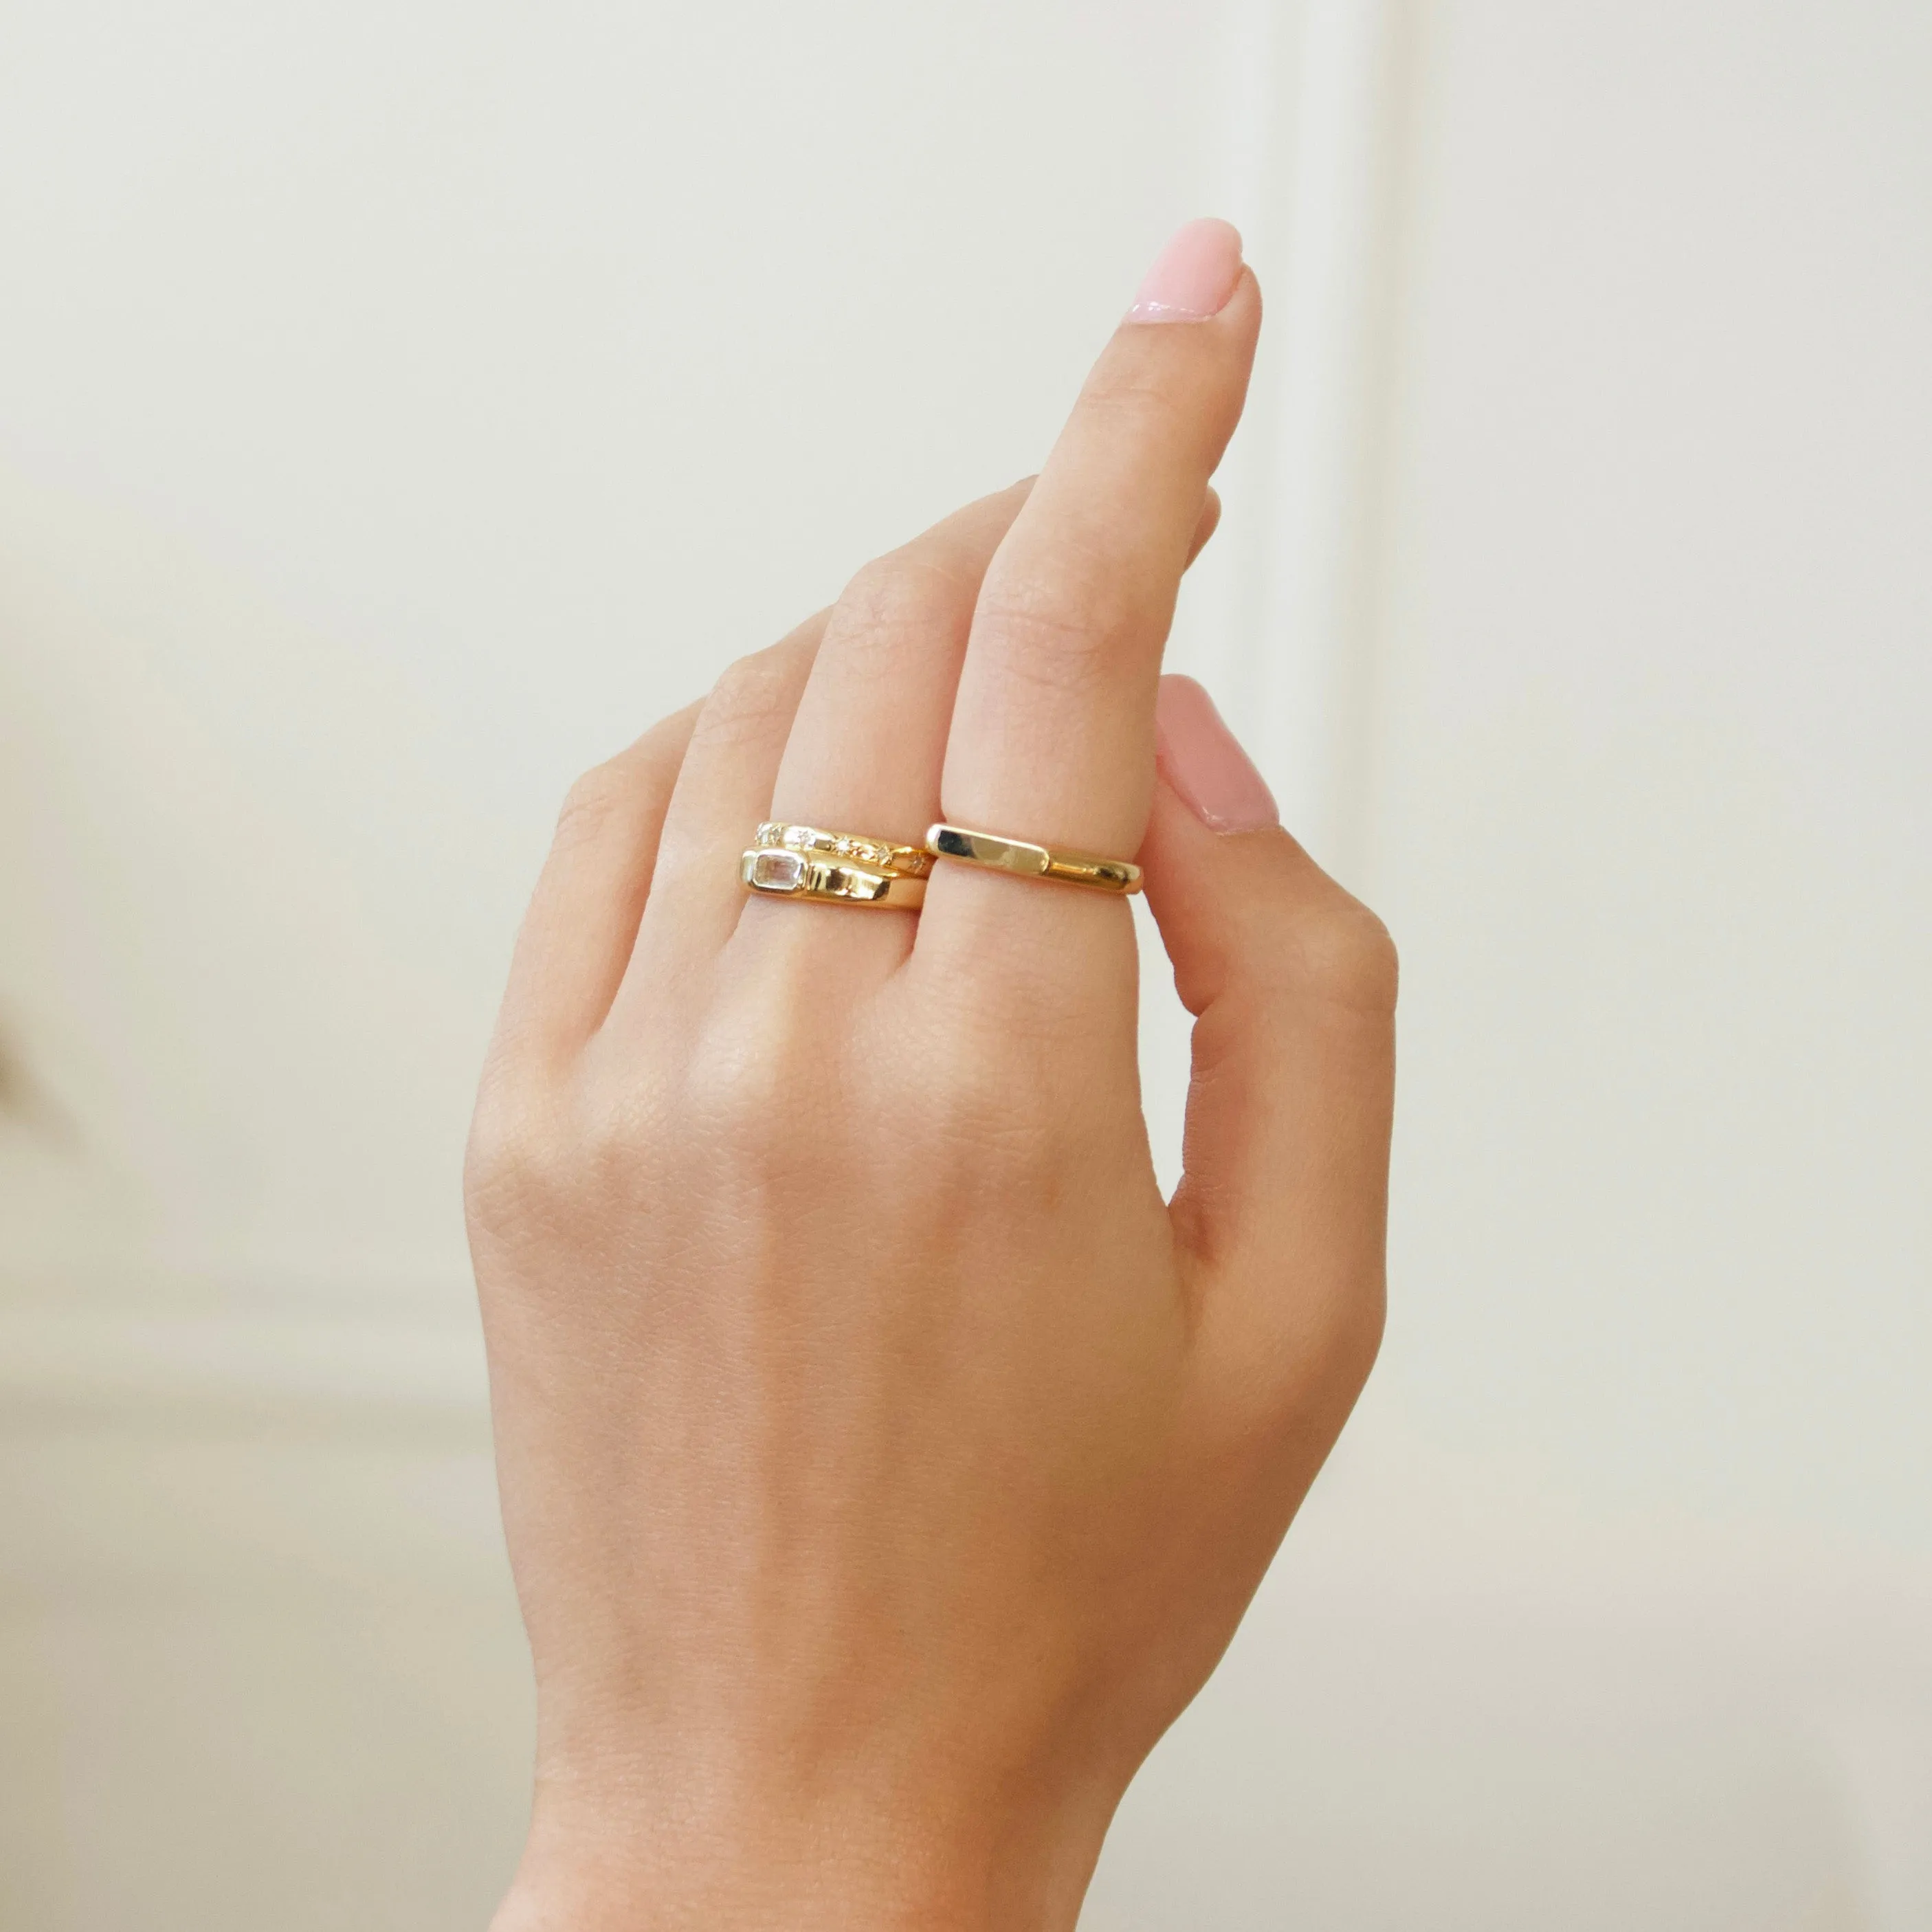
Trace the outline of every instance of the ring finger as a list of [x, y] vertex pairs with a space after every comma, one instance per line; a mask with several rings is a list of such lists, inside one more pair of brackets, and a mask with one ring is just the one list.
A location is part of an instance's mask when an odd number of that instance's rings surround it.
[[[970, 505], [860, 571], [833, 609], [794, 720], [770, 802], [771, 818], [918, 846], [937, 809], [939, 772], [962, 656], [986, 566], [1030, 492], [1031, 478]], [[904, 958], [911, 943], [912, 922], [900, 916], [850, 918], [846, 908], [828, 908], [802, 920], [791, 906], [748, 908], [755, 931], [793, 947], [838, 946], [850, 964], [854, 946], [868, 948], [887, 968]]]

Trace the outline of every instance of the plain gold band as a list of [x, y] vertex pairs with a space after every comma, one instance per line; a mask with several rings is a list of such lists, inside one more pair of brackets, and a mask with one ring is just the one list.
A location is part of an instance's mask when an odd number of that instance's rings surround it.
[[769, 821], [758, 825], [753, 843], [758, 848], [781, 848], [857, 861], [860, 865], [913, 877], [924, 877], [930, 872], [934, 860], [924, 848], [860, 835], [835, 832], [814, 826], [779, 821]]
[[1122, 896], [1142, 890], [1142, 868], [1132, 863], [1005, 838], [944, 824], [936, 824], [928, 828], [925, 848], [934, 857], [953, 860], [1024, 878], [1072, 884]]
[[788, 847], [754, 846], [742, 853], [740, 878], [746, 890], [760, 895], [854, 907], [917, 910], [923, 902], [927, 880], [818, 852], [800, 850]]

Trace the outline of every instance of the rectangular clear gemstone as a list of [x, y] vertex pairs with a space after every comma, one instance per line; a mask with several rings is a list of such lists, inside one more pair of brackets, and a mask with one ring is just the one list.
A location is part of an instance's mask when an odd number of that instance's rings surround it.
[[778, 892], [794, 892], [805, 883], [807, 861], [799, 852], [778, 848], [758, 849], [753, 858], [748, 882], [754, 889]]

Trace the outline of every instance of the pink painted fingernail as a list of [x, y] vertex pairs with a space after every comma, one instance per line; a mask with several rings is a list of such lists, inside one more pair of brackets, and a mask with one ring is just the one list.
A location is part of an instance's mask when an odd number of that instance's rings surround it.
[[1135, 322], [1195, 322], [1218, 314], [1234, 291], [1243, 267], [1240, 235], [1229, 223], [1205, 218], [1186, 224], [1171, 238], [1142, 284], [1126, 318]]
[[1279, 824], [1278, 806], [1267, 784], [1223, 722], [1205, 688], [1191, 678], [1169, 674], [1160, 680], [1156, 717], [1157, 766], [1171, 787], [1209, 827], [1217, 832], [1248, 832]]

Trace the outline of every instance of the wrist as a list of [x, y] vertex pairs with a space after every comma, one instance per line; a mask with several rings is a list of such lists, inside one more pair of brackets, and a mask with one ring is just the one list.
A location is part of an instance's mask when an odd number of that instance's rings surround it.
[[681, 1805], [589, 1820], [548, 1815], [541, 1794], [531, 1834], [514, 1880], [491, 1923], [490, 1932], [1072, 1932], [1107, 1820], [1102, 1816], [1090, 1832], [1047, 1828], [1037, 1819], [1006, 1819], [1006, 1830], [988, 1830], [983, 1816], [960, 1821], [886, 1815], [874, 1806], [844, 1813], [820, 1804], [752, 1826], [698, 1821]]

